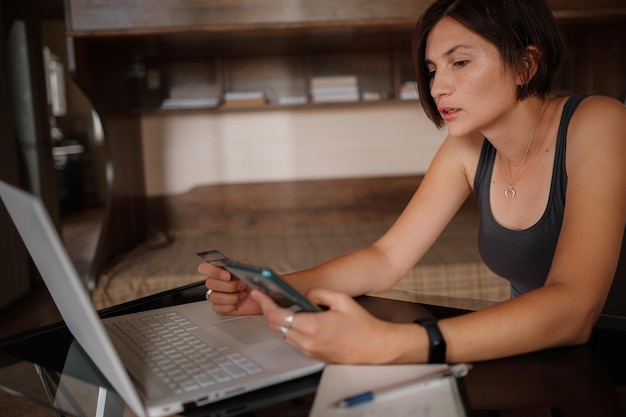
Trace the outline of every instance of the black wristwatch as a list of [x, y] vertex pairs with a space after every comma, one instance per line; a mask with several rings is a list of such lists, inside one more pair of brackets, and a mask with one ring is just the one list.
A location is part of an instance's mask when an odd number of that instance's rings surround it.
[[428, 363], [446, 363], [446, 343], [442, 334], [437, 324], [437, 318], [419, 318], [413, 322], [420, 325], [426, 329], [429, 339], [430, 344], [429, 351], [429, 356]]

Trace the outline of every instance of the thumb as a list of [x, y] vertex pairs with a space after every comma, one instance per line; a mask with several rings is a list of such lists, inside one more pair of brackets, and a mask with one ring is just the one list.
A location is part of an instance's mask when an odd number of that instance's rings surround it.
[[340, 292], [332, 290], [319, 288], [315, 288], [310, 290], [307, 294], [307, 298], [313, 303], [321, 306], [325, 306], [332, 310], [334, 309], [338, 309], [346, 303], [347, 299], [352, 299], [347, 294]]
[[258, 303], [264, 313], [266, 313], [271, 310], [279, 307], [275, 303], [268, 295], [257, 289], [253, 289], [250, 294], [251, 298]]

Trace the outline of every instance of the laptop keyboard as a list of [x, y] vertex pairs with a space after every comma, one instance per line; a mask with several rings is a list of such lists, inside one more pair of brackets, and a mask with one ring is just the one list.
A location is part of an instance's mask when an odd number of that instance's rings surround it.
[[175, 393], [188, 392], [222, 382], [261, 372], [263, 369], [257, 364], [231, 347], [224, 345], [210, 345], [192, 332], [198, 327], [179, 314], [174, 312], [150, 317], [133, 318], [123, 322], [105, 322], [109, 330], [118, 336], [139, 358], [143, 360], [156, 375]]

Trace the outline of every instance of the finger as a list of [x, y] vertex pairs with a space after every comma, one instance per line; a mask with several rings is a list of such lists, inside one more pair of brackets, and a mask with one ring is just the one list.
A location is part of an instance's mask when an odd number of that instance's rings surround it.
[[267, 295], [261, 291], [255, 289], [251, 291], [250, 295], [260, 306], [263, 312], [266, 316], [271, 315], [275, 316], [277, 311], [281, 310], [281, 308], [277, 306], [275, 302]]
[[229, 315], [237, 310], [237, 306], [231, 304], [229, 305], [213, 304], [212, 309], [215, 313], [222, 315]]
[[287, 329], [291, 329], [293, 328], [296, 314], [297, 313], [293, 312], [286, 316], [284, 320], [284, 325]]
[[313, 353], [309, 351], [305, 348], [305, 344], [308, 340], [303, 336], [296, 330], [292, 329], [288, 329], [288, 330], [283, 338], [284, 341], [288, 344], [304, 353], [307, 356], [312, 357], [316, 357]]
[[[245, 316], [254, 315], [258, 315], [263, 313], [260, 307], [255, 301], [248, 297], [248, 293], [239, 293], [242, 301], [235, 303], [226, 303], [228, 304], [213, 303], [213, 309], [216, 313], [225, 315], [240, 316], [247, 315]], [[215, 293], [211, 295], [212, 300], [215, 295]]]
[[217, 267], [206, 261], [199, 264], [197, 269], [199, 273], [206, 276], [210, 278], [215, 278], [224, 281], [229, 281], [232, 277], [229, 271]]
[[258, 303], [262, 311], [265, 316], [269, 326], [271, 329], [278, 333], [281, 326], [284, 326], [286, 317], [291, 314], [292, 310], [285, 309], [280, 307], [267, 295], [261, 291], [255, 289], [251, 291], [250, 295], [252, 299]]
[[279, 334], [284, 340], [286, 337], [286, 335], [289, 330], [290, 329], [285, 326], [280, 326], [279, 329]]
[[[315, 327], [316, 323], [309, 320], [309, 316], [313, 316], [325, 313], [298, 313], [296, 323], [297, 321], [296, 327], [289, 328], [283, 324], [281, 327], [285, 329], [283, 339], [286, 343], [299, 350], [307, 356], [313, 358], [330, 362], [329, 358], [324, 354], [317, 344], [317, 337], [306, 330], [308, 325], [312, 325]], [[277, 334], [281, 335], [280, 328]]]
[[238, 280], [224, 281], [210, 277], [205, 280], [205, 285], [207, 289], [211, 289], [217, 292], [222, 292], [233, 293], [237, 292], [246, 291], [248, 287], [245, 282]]
[[212, 290], [210, 296], [210, 301], [215, 304], [227, 305], [231, 305], [235, 306], [242, 303], [247, 297], [247, 293], [243, 292], [224, 292], [216, 290]]

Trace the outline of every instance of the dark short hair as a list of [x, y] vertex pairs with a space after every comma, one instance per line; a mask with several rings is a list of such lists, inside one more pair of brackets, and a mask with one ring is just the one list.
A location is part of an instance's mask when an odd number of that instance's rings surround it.
[[532, 78], [526, 77], [526, 82], [518, 87], [517, 99], [521, 100], [529, 96], [545, 96], [551, 91], [552, 79], [559, 68], [564, 54], [564, 43], [551, 11], [545, 0], [436, 0], [427, 9], [418, 20], [412, 40], [412, 52], [418, 90], [422, 106], [430, 120], [439, 128], [443, 127], [444, 122], [430, 93], [430, 79], [425, 63], [426, 41], [433, 27], [444, 17], [450, 17], [496, 46], [505, 64], [517, 70], [520, 75], [529, 68], [526, 63], [532, 50], [526, 48], [532, 44], [538, 49], [537, 70]]

